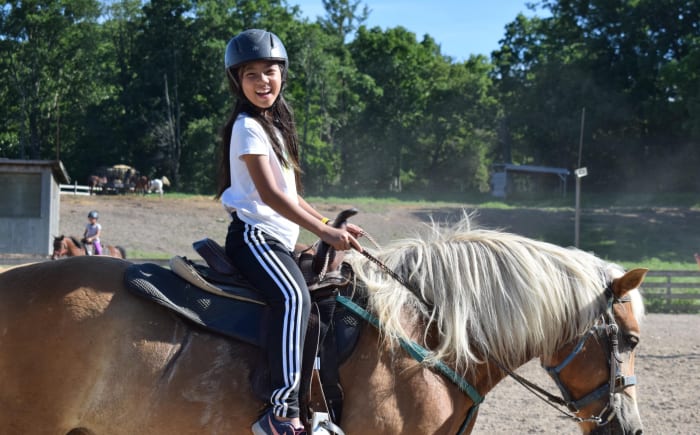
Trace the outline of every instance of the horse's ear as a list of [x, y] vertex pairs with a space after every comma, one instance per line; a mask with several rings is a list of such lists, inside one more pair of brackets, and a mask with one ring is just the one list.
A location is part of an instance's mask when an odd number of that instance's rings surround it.
[[613, 280], [611, 285], [613, 292], [617, 298], [621, 298], [623, 296], [629, 291], [638, 288], [642, 283], [649, 269], [645, 268], [636, 268], [627, 272], [622, 276]]

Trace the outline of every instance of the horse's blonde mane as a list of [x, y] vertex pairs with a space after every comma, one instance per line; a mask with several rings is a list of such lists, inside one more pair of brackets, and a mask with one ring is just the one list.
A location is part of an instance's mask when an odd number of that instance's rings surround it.
[[[565, 248], [505, 232], [471, 228], [470, 220], [466, 215], [456, 227], [445, 228], [433, 223], [428, 234], [395, 242], [377, 254], [381, 261], [408, 281], [420, 294], [414, 294], [358, 254], [349, 259], [359, 279], [367, 289], [369, 309], [379, 318], [386, 338], [410, 337], [416, 340], [415, 325], [422, 325], [424, 342], [432, 342], [433, 358], [451, 361], [460, 369], [469, 369], [489, 355], [511, 368], [537, 355], [547, 355], [575, 337], [588, 327], [601, 312], [605, 303], [603, 292], [612, 275], [621, 274], [621, 269], [590, 254], [573, 248]], [[437, 334], [440, 343], [434, 343]]]

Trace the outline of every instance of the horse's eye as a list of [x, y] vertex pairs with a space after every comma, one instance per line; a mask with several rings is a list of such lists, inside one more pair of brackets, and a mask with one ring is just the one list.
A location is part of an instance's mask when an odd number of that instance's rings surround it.
[[636, 334], [626, 334], [625, 336], [625, 340], [630, 348], [633, 349], [639, 344], [640, 339], [638, 335]]

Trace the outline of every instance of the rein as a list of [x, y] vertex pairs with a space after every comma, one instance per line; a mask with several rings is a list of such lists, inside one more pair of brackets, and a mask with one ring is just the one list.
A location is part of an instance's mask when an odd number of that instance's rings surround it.
[[371, 262], [378, 266], [382, 271], [390, 276], [410, 291], [416, 294], [420, 294], [417, 289], [401, 276], [396, 273], [374, 256], [365, 250], [360, 253], [364, 256]]

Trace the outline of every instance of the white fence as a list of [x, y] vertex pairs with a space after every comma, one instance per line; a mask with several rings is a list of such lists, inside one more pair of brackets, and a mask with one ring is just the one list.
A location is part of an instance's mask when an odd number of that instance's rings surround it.
[[[77, 182], [74, 184], [60, 184], [60, 194], [84, 195], [90, 195], [90, 187], [86, 185], [78, 185]], [[101, 187], [95, 187], [92, 191], [101, 191]]]

